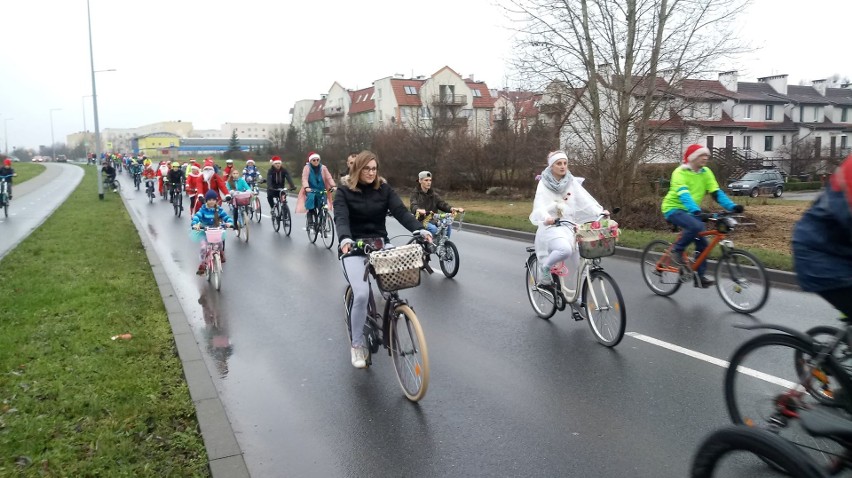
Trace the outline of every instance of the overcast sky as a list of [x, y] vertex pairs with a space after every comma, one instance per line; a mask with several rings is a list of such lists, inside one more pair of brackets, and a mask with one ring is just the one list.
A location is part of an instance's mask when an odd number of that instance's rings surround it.
[[[506, 65], [512, 54], [512, 35], [496, 0], [371, 0], [360, 2], [345, 0], [280, 1], [244, 0], [228, 3], [212, 0], [90, 0], [96, 70], [114, 69], [118, 71], [97, 73], [100, 129], [130, 127], [166, 120], [191, 121], [196, 129], [214, 129], [226, 122], [289, 122], [289, 109], [298, 99], [319, 98], [336, 80], [349, 89], [368, 87], [372, 81], [395, 74], [430, 75], [446, 64], [465, 77], [470, 73], [493, 89], [511, 85], [511, 72]], [[53, 113], [54, 139], [64, 143], [66, 134], [83, 130], [84, 113], [87, 129], [94, 130], [91, 97], [91, 80], [85, 0], [0, 0], [3, 43], [0, 55], [0, 126], [7, 126], [9, 149], [51, 144], [50, 109], [61, 108]], [[743, 17], [741, 36], [760, 50], [720, 66], [718, 70], [739, 69], [741, 80], [754, 81], [759, 76], [787, 73], [791, 84], [838, 74], [852, 76], [852, 62], [845, 56], [848, 40], [842, 20], [852, 18], [852, 3], [848, 0], [755, 0]]]

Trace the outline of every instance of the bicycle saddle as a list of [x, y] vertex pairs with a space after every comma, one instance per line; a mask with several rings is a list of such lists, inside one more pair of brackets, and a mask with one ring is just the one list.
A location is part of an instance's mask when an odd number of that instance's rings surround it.
[[799, 413], [802, 426], [808, 433], [815, 437], [822, 437], [835, 438], [846, 441], [852, 441], [852, 421], [843, 418], [839, 415], [820, 409], [811, 409], [807, 410], [803, 410]]
[[531, 253], [535, 251], [535, 247], [533, 246], [530, 246], [526, 247], [526, 252], [527, 252]]

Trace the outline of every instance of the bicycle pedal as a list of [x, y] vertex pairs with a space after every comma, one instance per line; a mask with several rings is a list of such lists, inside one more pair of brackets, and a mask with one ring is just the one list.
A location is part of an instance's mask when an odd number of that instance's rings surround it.
[[576, 310], [572, 310], [572, 316], [573, 320], [578, 321], [582, 321], [586, 319]]

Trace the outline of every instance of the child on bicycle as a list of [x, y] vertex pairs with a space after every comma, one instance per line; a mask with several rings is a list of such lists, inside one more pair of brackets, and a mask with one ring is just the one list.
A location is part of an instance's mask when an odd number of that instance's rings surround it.
[[[706, 229], [704, 223], [710, 215], [702, 212], [700, 205], [706, 193], [710, 193], [715, 201], [727, 211], [743, 213], [744, 207], [736, 204], [720, 189], [713, 173], [706, 165], [710, 157], [710, 149], [694, 143], [685, 150], [682, 164], [672, 173], [669, 191], [662, 201], [661, 209], [666, 221], [681, 228], [683, 232], [672, 248], [672, 261], [681, 266], [685, 264], [683, 253], [689, 243], [694, 241], [696, 245], [695, 252], [697, 258], [708, 244], [706, 239], [697, 235]], [[715, 281], [705, 276], [707, 262], [703, 261], [697, 271], [703, 289], [714, 285]]]
[[547, 286], [552, 284], [551, 273], [560, 272], [553, 268], [561, 262], [565, 262], [571, 272], [579, 270], [579, 256], [573, 227], [554, 227], [558, 219], [566, 219], [576, 224], [580, 224], [596, 220], [606, 211], [582, 186], [583, 178], [573, 177], [568, 168], [568, 155], [563, 151], [553, 151], [547, 157], [548, 167], [543, 170], [537, 188], [532, 211], [529, 217], [530, 221], [538, 227], [535, 239], [535, 248], [539, 266], [539, 285]]
[[0, 170], [0, 176], [3, 176], [2, 182], [3, 181], [7, 182], [8, 200], [12, 200], [12, 177], [17, 175], [12, 167], [12, 163], [11, 159], [7, 158], [3, 162], [3, 166]]
[[249, 191], [252, 189], [247, 182], [242, 176], [239, 170], [233, 168], [226, 182], [226, 189], [233, 195], [234, 192], [244, 192]]
[[256, 184], [263, 179], [253, 159], [249, 158], [246, 162], [246, 165], [242, 173], [244, 178], [249, 185], [252, 186]]
[[852, 155], [849, 155], [841, 164], [830, 178], [828, 187], [819, 196], [794, 227], [792, 242], [794, 266], [799, 284], [804, 291], [817, 293], [847, 317], [852, 317]]
[[[197, 271], [198, 275], [204, 275], [206, 265], [204, 261], [207, 244], [205, 235], [202, 229], [206, 227], [219, 227], [223, 225], [229, 228], [233, 228], [233, 221], [221, 206], [218, 205], [219, 195], [215, 190], [208, 190], [204, 197], [205, 203], [192, 218], [191, 225], [194, 239], [201, 242], [201, 263]], [[223, 237], [221, 256], [220, 254], [222, 264], [226, 261], [224, 251], [224, 238]]]

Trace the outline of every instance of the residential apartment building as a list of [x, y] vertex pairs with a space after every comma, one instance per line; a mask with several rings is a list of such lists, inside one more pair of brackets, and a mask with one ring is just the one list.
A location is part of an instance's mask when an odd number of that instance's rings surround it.
[[464, 78], [446, 65], [429, 77], [403, 78], [400, 74], [374, 80], [372, 87], [349, 91], [335, 81], [321, 100], [315, 100], [305, 113], [306, 100], [298, 101], [291, 110], [293, 116], [291, 123], [304, 132], [305, 136], [320, 141], [325, 137], [337, 134], [344, 128], [354, 125], [376, 127], [389, 126], [463, 129], [483, 139], [489, 133], [493, 123], [492, 116], [495, 101], [487, 85], [470, 77]]

